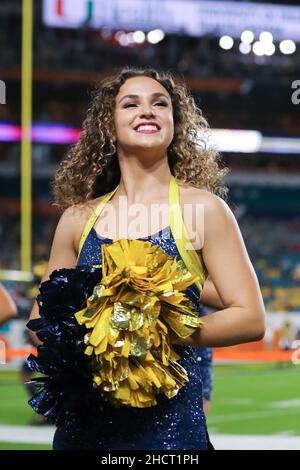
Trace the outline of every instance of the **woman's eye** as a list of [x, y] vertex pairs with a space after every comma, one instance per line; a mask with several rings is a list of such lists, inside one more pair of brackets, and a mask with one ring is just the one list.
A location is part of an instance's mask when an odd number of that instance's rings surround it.
[[[154, 106], [159, 106], [166, 107], [167, 105], [167, 103], [163, 102], [158, 102], [154, 103]], [[137, 106], [137, 104], [133, 103], [127, 103], [129, 104], [125, 104], [124, 107], [124, 108], [128, 108]]]

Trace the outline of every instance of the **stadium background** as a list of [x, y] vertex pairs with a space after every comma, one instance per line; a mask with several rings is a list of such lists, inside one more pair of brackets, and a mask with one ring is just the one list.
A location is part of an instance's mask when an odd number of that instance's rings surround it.
[[[20, 220], [29, 220], [20, 201], [24, 184], [24, 155], [21, 151], [21, 84], [26, 78], [22, 73], [22, 55], [27, 37], [22, 36], [22, 22], [32, 0], [3, 0], [0, 5], [0, 79], [5, 85], [5, 98], [0, 105], [0, 260], [1, 280], [10, 291], [18, 306], [19, 318], [0, 328], [1, 349], [0, 376], [0, 449], [25, 449], [50, 448], [51, 428], [37, 424], [27, 403], [27, 397], [19, 370], [21, 362], [31, 348], [25, 333], [25, 325], [36, 290], [34, 286], [48, 256], [53, 233], [59, 214], [51, 203], [51, 181], [54, 170], [69, 146], [77, 138], [89, 99], [88, 92], [96, 81], [124, 65], [151, 66], [172, 72], [187, 83], [213, 129], [212, 138], [222, 153], [224, 163], [231, 171], [227, 178], [229, 189], [228, 202], [237, 218], [260, 283], [267, 311], [267, 333], [263, 341], [214, 351], [214, 384], [213, 403], [208, 422], [213, 442], [217, 448], [263, 449], [300, 448], [300, 380], [299, 375], [300, 311], [300, 107], [295, 80], [300, 80], [300, 36], [290, 17], [300, 18], [300, 6], [291, 16], [288, 4], [281, 5], [286, 23], [263, 23], [263, 15], [257, 15], [257, 26], [248, 25], [237, 4], [251, 10], [246, 2], [221, 2], [228, 16], [223, 21], [211, 15], [206, 31], [176, 30], [171, 17], [161, 23], [154, 13], [157, 2], [123, 1], [121, 7], [118, 1], [61, 0], [33, 1], [32, 154], [32, 255], [30, 261], [31, 276], [26, 261], [26, 234]], [[107, 14], [106, 22], [96, 25], [97, 2]], [[177, 1], [172, 4], [191, 3], [213, 8], [215, 2]], [[162, 16], [172, 2], [160, 0]], [[254, 14], [246, 16], [251, 19], [262, 5], [251, 1]], [[241, 32], [253, 29], [254, 36], [237, 34], [238, 24]], [[234, 25], [231, 39], [227, 31], [231, 20]], [[276, 2], [264, 2], [268, 12]], [[267, 35], [259, 36], [263, 31], [273, 33], [273, 39]], [[187, 13], [185, 21], [192, 23]], [[283, 40], [291, 41], [282, 45]]]

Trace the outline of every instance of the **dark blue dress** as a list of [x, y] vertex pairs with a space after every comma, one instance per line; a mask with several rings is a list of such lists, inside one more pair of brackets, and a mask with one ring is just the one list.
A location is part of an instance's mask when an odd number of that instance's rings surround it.
[[[211, 449], [206, 427], [206, 420], [203, 410], [203, 389], [209, 397], [211, 388], [211, 350], [207, 348], [195, 348], [177, 345], [173, 348], [181, 356], [180, 363], [188, 372], [189, 382], [181, 389], [176, 397], [169, 399], [162, 395], [158, 396], [157, 405], [149, 408], [113, 407], [105, 402], [88, 427], [84, 428], [73, 422], [68, 422], [56, 429], [53, 445], [53, 449], [85, 449], [108, 450], [204, 450]], [[99, 236], [93, 227], [87, 237], [81, 251], [77, 264], [79, 266], [101, 265], [101, 243], [111, 244], [113, 240]], [[143, 239], [160, 246], [170, 255], [180, 260], [180, 255], [170, 229], [167, 227], [157, 233]], [[205, 314], [199, 299], [199, 293], [196, 285], [192, 285], [186, 291], [187, 296], [195, 305], [201, 316]], [[203, 377], [205, 384], [203, 388]]]

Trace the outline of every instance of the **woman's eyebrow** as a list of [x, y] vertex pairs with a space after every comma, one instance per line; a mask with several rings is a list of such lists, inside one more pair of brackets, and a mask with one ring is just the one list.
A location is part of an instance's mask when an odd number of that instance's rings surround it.
[[[134, 99], [138, 99], [140, 95], [134, 94], [130, 94], [123, 96], [119, 101], [119, 103], [126, 98]], [[155, 92], [154, 94], [153, 92], [151, 96], [157, 98], [161, 97], [165, 97], [168, 101], [169, 100], [168, 96], [161, 92]]]

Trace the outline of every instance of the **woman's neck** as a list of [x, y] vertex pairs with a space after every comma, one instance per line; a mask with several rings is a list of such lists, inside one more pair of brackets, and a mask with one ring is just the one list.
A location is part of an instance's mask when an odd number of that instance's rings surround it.
[[171, 174], [167, 157], [150, 165], [144, 165], [140, 160], [133, 158], [119, 159], [121, 174], [120, 184], [115, 196], [126, 196], [128, 204], [143, 202], [145, 203], [168, 197], [168, 193]]

